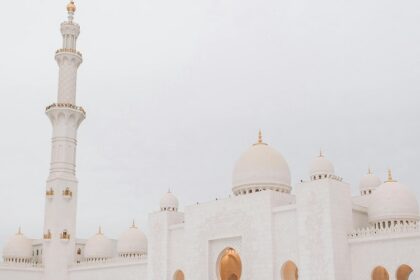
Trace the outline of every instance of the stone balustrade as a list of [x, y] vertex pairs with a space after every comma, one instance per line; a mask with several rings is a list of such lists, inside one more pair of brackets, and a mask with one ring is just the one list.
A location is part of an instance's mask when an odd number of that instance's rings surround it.
[[379, 229], [374, 227], [370, 227], [357, 229], [352, 232], [348, 235], [349, 240], [361, 239], [366, 238], [381, 236], [390, 236], [405, 233], [420, 233], [420, 225], [418, 222], [414, 223], [415, 222], [407, 224], [400, 224], [394, 225], [390, 227], [384, 228]]

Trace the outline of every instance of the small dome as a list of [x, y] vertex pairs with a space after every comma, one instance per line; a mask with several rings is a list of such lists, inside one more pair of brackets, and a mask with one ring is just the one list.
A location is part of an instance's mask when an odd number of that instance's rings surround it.
[[113, 248], [112, 247], [112, 241], [102, 234], [101, 228], [100, 227], [98, 233], [88, 239], [85, 246], [84, 255], [86, 259], [94, 259], [92, 260], [99, 259], [104, 259], [112, 257]]
[[290, 192], [291, 177], [289, 167], [283, 156], [276, 150], [265, 143], [262, 142], [261, 132], [260, 131], [258, 142], [250, 147], [248, 150], [243, 153], [236, 163], [234, 168], [232, 177], [233, 193], [238, 194], [246, 193], [247, 190], [258, 191], [261, 189], [267, 189], [279, 191]]
[[371, 172], [371, 171], [369, 168], [368, 174], [362, 177], [359, 187], [362, 195], [366, 195], [370, 194], [378, 187], [382, 184], [382, 182], [380, 178]]
[[178, 204], [179, 206], [178, 200], [175, 195], [173, 195], [169, 190], [168, 192], [164, 194], [160, 201], [160, 207], [161, 211], [174, 211], [174, 212], [178, 211]]
[[31, 259], [32, 255], [32, 241], [23, 235], [19, 229], [18, 233], [17, 233], [9, 239], [5, 246], [3, 250], [3, 257], [6, 258]]
[[117, 251], [120, 256], [123, 256], [127, 254], [132, 255], [130, 254], [137, 255], [143, 255], [147, 253], [147, 238], [143, 232], [135, 226], [134, 222], [133, 225], [125, 232], [121, 235], [118, 241]]
[[369, 222], [374, 223], [384, 221], [408, 221], [410, 222], [419, 220], [419, 206], [415, 195], [409, 188], [398, 182], [394, 181], [390, 175], [387, 182], [378, 187], [373, 194], [369, 202], [368, 210]]
[[76, 11], [76, 7], [74, 1], [70, 1], [67, 6], [67, 11], [70, 13], [74, 13]]
[[319, 179], [319, 175], [323, 178], [329, 177], [335, 173], [333, 164], [327, 159], [323, 156], [322, 152], [321, 151], [320, 155], [313, 160], [310, 165], [310, 178], [313, 179]]

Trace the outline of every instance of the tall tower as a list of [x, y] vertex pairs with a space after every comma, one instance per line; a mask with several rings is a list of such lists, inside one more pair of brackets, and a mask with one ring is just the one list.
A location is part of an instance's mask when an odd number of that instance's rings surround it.
[[75, 173], [77, 134], [78, 127], [85, 117], [85, 112], [82, 108], [75, 105], [76, 97], [76, 86], [77, 70], [82, 61], [82, 55], [76, 49], [76, 42], [81, 29], [73, 20], [76, 7], [72, 0], [67, 6], [68, 20], [61, 24], [61, 30], [63, 41], [62, 48], [56, 51], [55, 58], [59, 67], [59, 78], [57, 102], [47, 107], [46, 112], [52, 124], [52, 137], [50, 170], [46, 185], [46, 193], [44, 227], [43, 261], [45, 269], [45, 280], [68, 280], [68, 265], [74, 263], [75, 249], [75, 244], [77, 201], [77, 187], [78, 183]]

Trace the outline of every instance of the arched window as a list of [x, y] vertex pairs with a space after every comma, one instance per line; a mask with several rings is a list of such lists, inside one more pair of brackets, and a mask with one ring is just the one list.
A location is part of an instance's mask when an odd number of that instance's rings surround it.
[[240, 280], [241, 275], [242, 271], [242, 263], [239, 255], [235, 249], [231, 248], [225, 248], [220, 254], [218, 259], [217, 268], [218, 275], [220, 280]]
[[290, 261], [287, 261], [287, 262], [283, 264], [281, 271], [281, 279], [284, 280], [298, 280], [298, 271], [297, 267], [294, 262]]
[[397, 270], [396, 275], [396, 279], [399, 280], [408, 280], [415, 279], [415, 277], [413, 277], [413, 273], [412, 275], [413, 270], [410, 266], [403, 264]]
[[185, 278], [184, 273], [180, 270], [178, 270], [174, 273], [173, 280], [185, 280]]
[[375, 268], [372, 273], [372, 280], [389, 280], [389, 275], [387, 271], [384, 267], [380, 266], [379, 266]]

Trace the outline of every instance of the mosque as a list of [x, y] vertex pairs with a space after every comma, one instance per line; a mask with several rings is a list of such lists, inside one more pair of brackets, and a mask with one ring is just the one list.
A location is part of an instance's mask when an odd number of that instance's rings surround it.
[[9, 280], [216, 280], [357, 280], [420, 279], [420, 240], [419, 209], [416, 197], [410, 188], [395, 180], [389, 170], [385, 183], [370, 171], [360, 179], [360, 194], [352, 197], [349, 185], [336, 174], [333, 165], [322, 153], [311, 161], [307, 179], [291, 187], [291, 176], [287, 162], [276, 149], [264, 142], [261, 135], [240, 157], [233, 169], [232, 194], [229, 198], [183, 207], [184, 211], [180, 212], [177, 197], [169, 192], [164, 194], [155, 212], [149, 214], [148, 237], [134, 223], [116, 239], [109, 238], [100, 230], [87, 240], [76, 237], [78, 181], [75, 174], [77, 131], [86, 114], [82, 107], [76, 106], [76, 84], [77, 70], [82, 61], [82, 54], [76, 50], [76, 42], [81, 28], [73, 20], [76, 7], [72, 0], [67, 7], [68, 19], [60, 25], [64, 45], [54, 54], [60, 70], [57, 101], [45, 109], [52, 126], [51, 163], [45, 190], [45, 207], [44, 228], [39, 237], [29, 238], [19, 229], [8, 241], [3, 249], [3, 261], [0, 265], [0, 279]]

